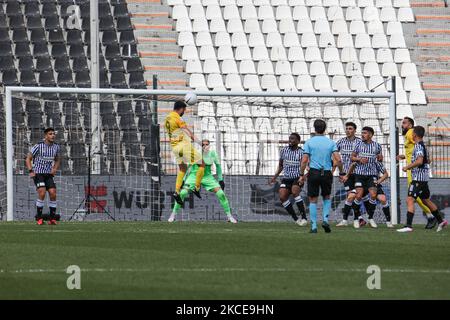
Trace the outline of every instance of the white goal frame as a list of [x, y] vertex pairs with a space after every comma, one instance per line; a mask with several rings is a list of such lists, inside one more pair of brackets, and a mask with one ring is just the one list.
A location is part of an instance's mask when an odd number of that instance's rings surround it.
[[391, 218], [393, 224], [397, 224], [398, 204], [397, 194], [398, 196], [397, 184], [398, 178], [396, 172], [397, 167], [396, 162], [396, 147], [398, 138], [396, 132], [396, 105], [395, 92], [350, 92], [346, 93], [342, 92], [266, 92], [230, 91], [207, 91], [185, 90], [161, 90], [139, 89], [89, 88], [36, 87], [5, 86], [5, 92], [6, 102], [5, 106], [6, 136], [6, 178], [7, 200], [7, 221], [13, 221], [14, 205], [14, 185], [13, 164], [14, 156], [13, 133], [12, 104], [13, 93], [63, 93], [86, 94], [107, 94], [130, 95], [141, 95], [156, 96], [160, 95], [183, 96], [189, 92], [193, 92], [200, 96], [218, 96], [241, 97], [255, 97], [308, 98], [342, 98], [389, 99], [389, 112], [390, 150], [390, 180]]

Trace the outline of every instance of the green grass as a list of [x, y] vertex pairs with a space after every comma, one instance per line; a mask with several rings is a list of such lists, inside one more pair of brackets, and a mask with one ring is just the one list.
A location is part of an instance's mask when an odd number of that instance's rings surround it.
[[[403, 234], [381, 227], [377, 230], [366, 228], [355, 230], [350, 227], [340, 229], [333, 227], [332, 234], [325, 234], [321, 228], [318, 234], [309, 234], [307, 228], [301, 228], [291, 223], [241, 223], [234, 225], [223, 223], [180, 223], [170, 224], [162, 222], [101, 222], [63, 223], [57, 226], [37, 226], [31, 223], [0, 223], [0, 299], [369, 299], [450, 299], [450, 229], [437, 234], [418, 225], [413, 233]], [[78, 265], [81, 269], [81, 290], [67, 290], [66, 283], [68, 275], [65, 271], [69, 265]], [[367, 266], [374, 264], [381, 268], [381, 290], [367, 290]]]

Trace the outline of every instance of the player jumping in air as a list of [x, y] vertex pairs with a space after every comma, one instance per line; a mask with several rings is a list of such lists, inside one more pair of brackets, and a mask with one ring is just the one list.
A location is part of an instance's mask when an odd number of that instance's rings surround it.
[[198, 164], [198, 168], [196, 172], [196, 176], [194, 189], [191, 191], [199, 198], [201, 198], [199, 191], [201, 182], [205, 169], [205, 163], [203, 162], [201, 154], [195, 148], [190, 140], [195, 141], [196, 140], [192, 132], [187, 128], [187, 124], [181, 118], [184, 114], [187, 107], [186, 103], [180, 100], [175, 102], [173, 111], [169, 113], [165, 120], [164, 124], [170, 140], [171, 147], [179, 168], [176, 179], [175, 193], [173, 195], [176, 202], [182, 205], [183, 201], [180, 196], [180, 192], [185, 174], [187, 170], [187, 165]]
[[[407, 165], [411, 164], [412, 156], [413, 151], [415, 142], [414, 143], [413, 135], [414, 119], [407, 117], [405, 117], [402, 122], [402, 134], [404, 137], [404, 145], [405, 155], [398, 155], [396, 160], [406, 160]], [[426, 215], [428, 221], [425, 227], [427, 229], [433, 229], [437, 223], [437, 220], [433, 216], [430, 209], [423, 202], [419, 196], [416, 200], [417, 204], [422, 208], [424, 215]], [[408, 169], [407, 174], [408, 188], [411, 184], [412, 180], [412, 175], [410, 170]]]
[[[237, 223], [237, 221], [231, 214], [231, 209], [227, 198], [224, 192], [225, 184], [223, 180], [222, 171], [218, 155], [214, 150], [210, 150], [210, 141], [206, 139], [202, 141], [203, 159], [205, 166], [205, 172], [200, 184], [208, 191], [215, 193], [220, 203], [223, 208], [229, 222], [233, 223]], [[187, 197], [190, 191], [194, 191], [197, 177], [197, 173], [200, 166], [197, 164], [193, 164], [190, 169], [190, 173], [184, 183], [184, 186], [180, 193], [180, 197], [182, 201]], [[173, 210], [167, 222], [173, 222], [177, 214], [181, 207], [180, 203], [175, 203]], [[215, 164], [219, 182], [215, 179], [211, 171], [212, 164]]]
[[[355, 179], [356, 197], [354, 201], [356, 206], [353, 207], [355, 216], [355, 221], [360, 215], [360, 205], [365, 193], [368, 193], [376, 197], [377, 187], [375, 183], [378, 178], [378, 174], [377, 161], [382, 161], [382, 149], [380, 144], [372, 140], [374, 133], [373, 127], [363, 127], [361, 133], [362, 141], [356, 145], [355, 149], [352, 153], [351, 160], [357, 163], [355, 170]], [[366, 198], [364, 205], [367, 211], [369, 218], [369, 224], [374, 228], [378, 227], [373, 218], [376, 204]], [[355, 224], [354, 227], [357, 228], [360, 226]]]
[[[291, 133], [289, 137], [289, 145], [281, 150], [278, 168], [274, 176], [268, 184], [272, 185], [275, 183], [279, 175], [284, 171], [284, 175], [279, 190], [279, 196], [283, 206], [299, 226], [307, 226], [307, 218], [303, 199], [300, 194], [303, 187], [299, 185], [298, 181], [300, 177], [300, 166], [303, 154], [303, 150], [299, 145], [300, 141], [300, 137], [298, 133]], [[289, 197], [292, 192], [296, 204], [302, 217], [301, 221], [298, 217], [291, 202], [290, 202]]]
[[413, 138], [415, 143], [410, 164], [401, 169], [405, 172], [411, 170], [412, 180], [408, 190], [407, 205], [408, 210], [407, 215], [407, 223], [405, 227], [397, 230], [399, 232], [409, 232], [413, 231], [413, 222], [415, 206], [415, 202], [419, 196], [425, 205], [430, 209], [432, 214], [439, 224], [436, 232], [440, 232], [449, 223], [441, 217], [442, 216], [437, 207], [430, 199], [430, 192], [428, 184], [430, 167], [429, 169], [428, 153], [423, 141], [425, 130], [423, 126], [416, 126], [413, 130]]
[[[351, 212], [353, 206], [356, 206], [353, 202], [356, 196], [355, 181], [355, 176], [353, 173], [349, 173], [352, 163], [351, 156], [356, 146], [362, 140], [355, 136], [356, 131], [357, 127], [354, 122], [347, 122], [345, 125], [345, 129], [346, 137], [338, 140], [336, 144], [339, 152], [340, 152], [343, 164], [343, 168], [346, 175], [344, 178], [344, 186], [347, 196], [344, 207], [342, 210], [343, 214], [343, 220], [335, 226], [337, 227], [346, 226], [348, 225], [348, 218]], [[357, 217], [355, 217], [354, 222], [354, 227], [357, 228], [359, 227], [359, 223]]]
[[33, 146], [26, 158], [26, 166], [29, 172], [29, 176], [33, 179], [37, 189], [37, 194], [36, 207], [37, 213], [35, 217], [38, 225], [44, 225], [43, 210], [46, 193], [47, 191], [49, 195], [49, 200], [48, 204], [50, 212], [49, 217], [49, 225], [56, 225], [60, 217], [56, 212], [57, 205], [56, 198], [56, 186], [53, 178], [60, 166], [60, 158], [59, 156], [60, 146], [54, 142], [56, 136], [54, 128], [48, 128], [44, 130], [44, 140], [41, 142]]

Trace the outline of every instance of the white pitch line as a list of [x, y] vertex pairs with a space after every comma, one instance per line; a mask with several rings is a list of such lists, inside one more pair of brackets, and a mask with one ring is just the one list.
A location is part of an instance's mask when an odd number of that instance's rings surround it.
[[[366, 272], [366, 269], [360, 268], [336, 268], [332, 269], [320, 268], [289, 269], [283, 268], [177, 268], [159, 269], [145, 268], [141, 269], [129, 268], [82, 268], [80, 272], [97, 272], [101, 273], [112, 272], [124, 272], [128, 273], [151, 272], [282, 272], [343, 272], [347, 273], [356, 272]], [[384, 269], [381, 269], [381, 272], [388, 273], [421, 273], [444, 274], [450, 274], [450, 269], [438, 269], [434, 270], [424, 269], [397, 269], [388, 268]], [[66, 273], [66, 269], [18, 269], [14, 270], [0, 269], [0, 273], [6, 274], [8, 273], [12, 274], [27, 273]]]

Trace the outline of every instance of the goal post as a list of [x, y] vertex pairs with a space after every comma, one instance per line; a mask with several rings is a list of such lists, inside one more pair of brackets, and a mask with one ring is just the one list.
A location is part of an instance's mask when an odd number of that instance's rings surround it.
[[393, 223], [397, 225], [398, 219], [398, 193], [397, 186], [398, 178], [396, 173], [397, 169], [396, 158], [396, 147], [398, 138], [396, 134], [396, 108], [395, 93], [382, 91], [374, 92], [350, 92], [346, 93], [342, 92], [286, 92], [268, 91], [260, 92], [247, 91], [243, 92], [225, 91], [178, 90], [136, 89], [82, 88], [40, 87], [26, 87], [10, 86], [5, 88], [5, 131], [6, 159], [5, 163], [6, 179], [6, 200], [7, 208], [6, 213], [7, 221], [14, 220], [14, 155], [13, 126], [13, 97], [17, 94], [30, 94], [43, 93], [87, 95], [121, 95], [125, 96], [130, 95], [152, 97], [161, 97], [168, 96], [174, 98], [182, 98], [189, 92], [194, 92], [199, 97], [199, 101], [214, 101], [214, 99], [220, 97], [228, 99], [268, 99], [272, 98], [291, 99], [315, 98], [356, 99], [381, 99], [388, 100], [389, 115], [388, 119], [389, 137], [389, 157], [391, 214]]

